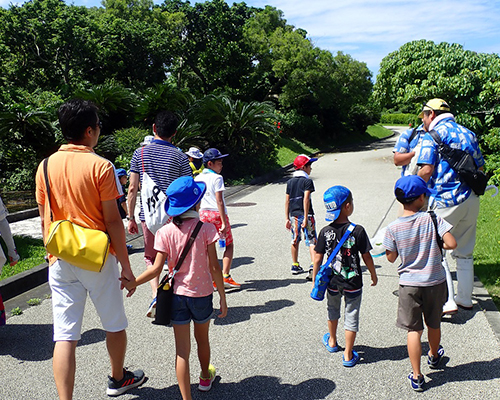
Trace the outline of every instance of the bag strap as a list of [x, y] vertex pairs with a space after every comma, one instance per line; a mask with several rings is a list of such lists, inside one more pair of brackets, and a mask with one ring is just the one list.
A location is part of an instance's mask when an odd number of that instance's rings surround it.
[[354, 229], [356, 225], [352, 223], [351, 223], [340, 240], [337, 245], [328, 258], [325, 264], [323, 265], [328, 266], [329, 266], [333, 259], [337, 254], [344, 243], [350, 235]]
[[413, 128], [413, 129], [408, 141], [408, 145], [410, 144], [417, 134], [417, 128]]
[[143, 175], [145, 171], [144, 162], [143, 154], [144, 150], [144, 146], [142, 146], [141, 149], [141, 159], [142, 165]]
[[51, 195], [49, 182], [47, 169], [48, 167], [48, 158], [49, 157], [45, 158], [43, 162], [43, 166], [45, 181], [46, 189], [48, 197], [49, 206], [51, 222], [53, 222], [53, 216], [52, 212], [51, 203], [50, 199]]
[[167, 280], [175, 275], [180, 268], [192, 245], [201, 228], [203, 224], [203, 222], [199, 221], [198, 222], [187, 241], [181, 254], [175, 266], [171, 277], [169, 277], [169, 274], [165, 274], [165, 275], [160, 283], [160, 287], [161, 286], [166, 283]]
[[430, 214], [434, 226], [435, 228], [437, 241], [441, 254], [443, 250], [443, 240], [439, 234], [438, 227], [437, 218], [435, 213], [433, 213], [435, 212], [431, 210], [427, 212]]
[[433, 129], [432, 130], [428, 132], [434, 140], [436, 142], [438, 146], [441, 146], [443, 143], [438, 133]]

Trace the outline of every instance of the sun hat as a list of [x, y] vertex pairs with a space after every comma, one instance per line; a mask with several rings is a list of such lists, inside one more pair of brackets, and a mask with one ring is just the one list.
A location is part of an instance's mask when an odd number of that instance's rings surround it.
[[399, 201], [404, 202], [409, 199], [414, 199], [418, 197], [422, 194], [427, 194], [429, 195], [438, 193], [437, 191], [428, 188], [427, 184], [424, 179], [417, 175], [411, 175], [402, 177], [396, 181], [394, 192], [396, 197]]
[[154, 139], [154, 136], [150, 135], [148, 135], [144, 137], [143, 142], [140, 143], [140, 146], [145, 146], [151, 144]]
[[418, 118], [423, 118], [424, 112], [424, 111], [428, 110], [441, 111], [450, 111], [450, 107], [445, 100], [439, 98], [435, 98], [428, 101], [428, 102], [423, 105], [422, 111], [418, 116]]
[[117, 176], [119, 177], [124, 176], [128, 176], [127, 171], [125, 169], [121, 168], [117, 169], [116, 170]]
[[335, 221], [339, 217], [342, 207], [342, 206], [349, 197], [351, 193], [349, 189], [343, 186], [338, 185], [330, 188], [325, 191], [323, 197], [324, 204], [326, 208], [326, 214], [325, 221]]
[[200, 159], [203, 158], [203, 154], [198, 148], [194, 147], [190, 147], [188, 151], [184, 154], [186, 154], [191, 157], [196, 159]]
[[206, 184], [203, 182], [196, 182], [191, 176], [184, 176], [178, 178], [172, 182], [166, 190], [167, 200], [165, 204], [165, 210], [168, 215], [174, 217], [180, 215], [189, 210], [201, 200], [206, 190]]
[[302, 169], [306, 164], [314, 162], [318, 160], [317, 158], [311, 158], [306, 155], [302, 154], [296, 157], [293, 163], [295, 169]]
[[207, 163], [208, 161], [212, 161], [223, 158], [228, 156], [230, 154], [221, 154], [219, 150], [215, 148], [210, 148], [204, 152], [203, 157], [203, 163]]

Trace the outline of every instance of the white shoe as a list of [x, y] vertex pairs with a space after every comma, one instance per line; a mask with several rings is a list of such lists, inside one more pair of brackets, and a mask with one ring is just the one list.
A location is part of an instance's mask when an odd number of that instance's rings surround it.
[[443, 306], [442, 314], [445, 315], [453, 315], [457, 313], [458, 311], [458, 307], [457, 305], [453, 299], [449, 299]]

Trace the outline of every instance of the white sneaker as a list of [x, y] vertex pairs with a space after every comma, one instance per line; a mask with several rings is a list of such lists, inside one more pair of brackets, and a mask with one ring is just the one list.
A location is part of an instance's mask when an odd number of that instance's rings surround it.
[[156, 297], [155, 297], [149, 306], [147, 313], [147, 317], [151, 318], [155, 318], [156, 310], [156, 305], [157, 301]]
[[442, 314], [445, 315], [453, 315], [457, 313], [458, 311], [458, 307], [454, 300], [450, 299], [443, 305], [443, 309]]

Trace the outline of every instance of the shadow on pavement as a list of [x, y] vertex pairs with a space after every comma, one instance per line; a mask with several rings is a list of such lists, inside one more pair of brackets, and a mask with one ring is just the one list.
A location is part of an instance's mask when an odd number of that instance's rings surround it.
[[299, 284], [310, 283], [305, 280], [305, 274], [297, 275], [301, 278], [289, 279], [285, 279], [279, 280], [275, 279], [263, 280], [253, 280], [247, 281], [242, 285], [242, 289], [245, 289], [247, 291], [263, 291], [275, 289], [289, 286], [293, 284]]
[[286, 307], [294, 306], [295, 302], [288, 300], [269, 300], [264, 305], [250, 306], [241, 306], [231, 307], [228, 309], [228, 313], [226, 317], [221, 319], [219, 318], [215, 318], [214, 325], [226, 325], [233, 324], [250, 320], [251, 316], [254, 314], [260, 314], [272, 312], [277, 311]]
[[245, 256], [243, 257], [235, 257], [232, 262], [231, 267], [231, 269], [234, 269], [244, 265], [249, 265], [254, 263], [255, 257]]
[[[249, 398], [256, 400], [279, 399], [295, 399], [308, 400], [325, 399], [335, 390], [336, 386], [334, 382], [330, 380], [317, 378], [308, 380], [295, 385], [289, 384], [282, 384], [280, 378], [269, 376], [256, 376], [245, 379], [239, 382], [229, 383], [223, 383], [221, 377], [217, 376], [210, 391], [203, 393], [199, 392], [196, 385], [191, 385], [191, 391], [193, 399], [213, 399], [232, 400], [236, 398], [244, 399]], [[163, 389], [155, 389], [142, 386], [142, 387], [129, 393], [138, 393], [138, 399], [179, 398], [180, 392], [177, 384]]]
[[498, 373], [500, 370], [500, 359], [497, 358], [490, 361], [476, 361], [451, 367], [444, 366], [443, 369], [434, 371], [425, 375], [433, 380], [428, 382], [428, 387], [436, 387], [451, 382], [476, 381], [485, 381], [498, 379]]

